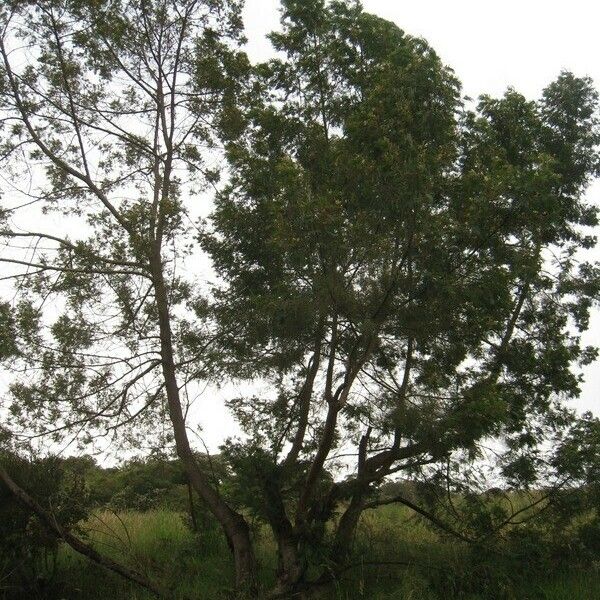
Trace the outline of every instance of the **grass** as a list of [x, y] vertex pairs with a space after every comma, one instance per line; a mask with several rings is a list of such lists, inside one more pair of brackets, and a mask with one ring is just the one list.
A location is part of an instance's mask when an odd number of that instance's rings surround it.
[[[474, 567], [466, 548], [441, 539], [403, 508], [390, 506], [365, 514], [356, 537], [356, 565], [347, 571], [344, 580], [326, 592], [323, 598], [334, 600], [449, 600], [454, 598], [470, 600], [600, 600], [600, 570], [528, 574], [514, 579], [492, 562]], [[138, 569], [159, 580], [178, 597], [202, 600], [223, 600], [230, 595], [232, 566], [228, 550], [218, 531], [210, 530], [203, 535], [194, 535], [186, 525], [182, 514], [163, 510], [142, 513], [128, 512], [119, 515], [105, 511], [97, 514], [84, 525], [91, 542], [103, 552]], [[39, 597], [71, 600], [148, 600], [151, 596], [133, 585], [99, 568], [64, 546], [58, 556], [57, 576], [61, 583], [60, 594]], [[257, 552], [261, 566], [261, 581], [267, 587], [272, 583], [275, 548], [267, 533], [261, 531], [258, 537]]]
[[[228, 575], [231, 571], [232, 565], [227, 548], [218, 533], [203, 537], [194, 536], [186, 526], [181, 514], [164, 510], [141, 513], [128, 512], [118, 515], [108, 512], [99, 513], [85, 525], [90, 541], [107, 555], [132, 566], [151, 577], [164, 583], [165, 588], [176, 590], [180, 598], [222, 598], [228, 590]], [[63, 548], [59, 558], [59, 568], [74, 584], [70, 590], [71, 598], [84, 600], [129, 598], [134, 599], [151, 598], [149, 594], [90, 563], [69, 548]]]

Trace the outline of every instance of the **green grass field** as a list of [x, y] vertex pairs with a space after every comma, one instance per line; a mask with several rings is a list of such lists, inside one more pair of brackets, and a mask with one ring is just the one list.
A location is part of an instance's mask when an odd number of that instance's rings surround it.
[[[474, 600], [494, 599], [513, 600], [600, 600], [600, 569], [565, 572], [528, 572], [526, 563], [514, 572], [488, 560], [475, 568], [466, 548], [440, 539], [407, 511], [397, 507], [387, 507], [364, 515], [356, 540], [356, 564], [346, 572], [345, 579], [319, 596], [336, 600], [366, 599], [375, 600], [445, 600], [455, 598]], [[228, 598], [231, 591], [231, 565], [228, 551], [218, 532], [194, 535], [185, 524], [182, 514], [169, 511], [152, 511], [144, 513], [129, 512], [118, 515], [108, 512], [98, 513], [85, 524], [90, 539], [99, 549], [159, 579], [180, 598], [207, 600]], [[139, 600], [150, 598], [149, 594], [92, 564], [64, 546], [59, 553], [56, 577], [61, 583], [61, 597], [70, 600]], [[270, 586], [276, 549], [266, 533], [258, 532], [258, 553], [262, 568], [262, 585]]]

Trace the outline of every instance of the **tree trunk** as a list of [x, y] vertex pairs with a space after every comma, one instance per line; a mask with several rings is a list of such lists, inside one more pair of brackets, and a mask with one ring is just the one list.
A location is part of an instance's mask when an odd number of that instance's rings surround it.
[[276, 538], [278, 553], [278, 566], [277, 575], [278, 581], [276, 589], [282, 594], [294, 592], [302, 581], [305, 575], [306, 567], [300, 556], [298, 539], [293, 530], [291, 523], [286, 518], [275, 527], [272, 527]]
[[163, 376], [165, 384], [169, 413], [173, 428], [177, 453], [182, 462], [191, 483], [222, 527], [229, 544], [233, 551], [235, 567], [235, 583], [237, 588], [242, 589], [254, 590], [256, 586], [256, 563], [248, 525], [243, 516], [231, 509], [212, 486], [200, 468], [195, 458], [188, 439], [185, 421], [181, 404], [172, 344], [172, 336], [167, 291], [165, 286], [160, 253], [156, 252], [152, 262], [152, 269], [156, 303], [158, 312]]
[[198, 533], [198, 525], [196, 515], [194, 502], [193, 497], [193, 487], [188, 476], [186, 485], [188, 493], [188, 499], [189, 509], [193, 533]]
[[304, 576], [305, 568], [299, 556], [298, 537], [287, 514], [286, 509], [281, 493], [280, 483], [278, 475], [272, 475], [263, 481], [264, 503], [264, 510], [277, 544], [278, 553], [277, 584], [270, 596], [276, 598], [285, 598], [294, 592], [298, 584]]
[[353, 496], [347, 508], [340, 519], [335, 535], [332, 552], [332, 560], [334, 564], [339, 567], [343, 567], [350, 554], [355, 533], [359, 520], [364, 508], [363, 495], [359, 492]]

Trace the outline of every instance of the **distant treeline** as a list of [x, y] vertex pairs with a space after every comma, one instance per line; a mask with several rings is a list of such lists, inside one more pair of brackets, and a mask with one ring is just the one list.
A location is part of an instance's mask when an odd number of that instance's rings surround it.
[[[156, 508], [168, 508], [175, 511], [189, 511], [190, 501], [187, 477], [179, 461], [165, 456], [156, 455], [141, 459], [133, 459], [115, 467], [104, 467], [98, 464], [95, 458], [89, 455], [65, 457], [51, 456], [40, 458], [27, 458], [4, 454], [3, 459], [16, 482], [37, 498], [46, 499], [46, 503], [63, 494], [67, 494], [70, 500], [74, 501], [76, 496], [79, 502], [88, 509], [103, 507], [117, 511], [128, 510], [144, 511]], [[206, 463], [213, 475], [222, 485], [226, 471], [221, 466], [218, 457], [208, 460], [200, 455], [199, 460]], [[0, 482], [0, 510], [22, 510]], [[55, 510], [58, 506], [54, 504], [51, 508]]]

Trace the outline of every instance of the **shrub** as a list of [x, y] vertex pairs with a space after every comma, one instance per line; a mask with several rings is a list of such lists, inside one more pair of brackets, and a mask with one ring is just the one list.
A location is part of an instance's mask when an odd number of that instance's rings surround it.
[[[61, 587], [56, 580], [56, 559], [60, 540], [46, 529], [31, 510], [19, 503], [8, 489], [0, 481], [0, 598], [53, 598], [53, 589]], [[87, 516], [88, 496], [83, 475], [66, 460], [53, 456], [27, 459], [4, 451], [0, 456], [0, 461], [13, 480], [33, 497], [49, 512], [53, 514], [59, 524], [66, 529], [77, 530], [77, 524]]]

